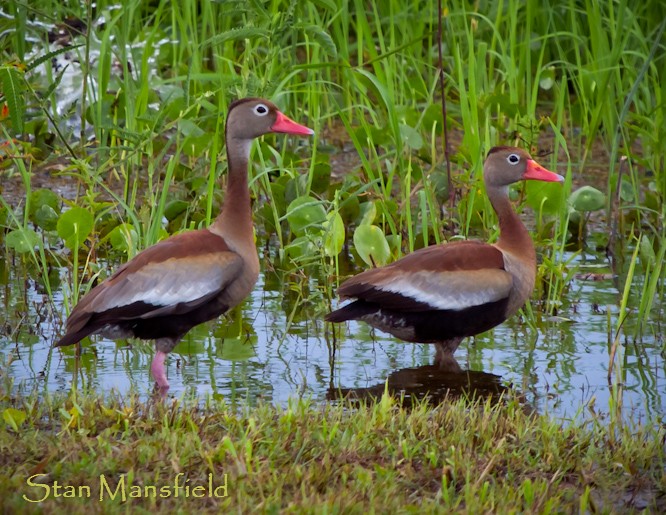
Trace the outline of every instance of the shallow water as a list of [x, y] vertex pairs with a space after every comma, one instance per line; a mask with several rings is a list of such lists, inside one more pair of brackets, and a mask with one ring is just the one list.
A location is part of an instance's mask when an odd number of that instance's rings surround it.
[[[219, 395], [234, 405], [255, 404], [259, 399], [285, 404], [290, 397], [305, 396], [319, 400], [336, 399], [342, 394], [358, 397], [381, 394], [387, 382], [389, 389], [409, 397], [422, 397], [428, 392], [435, 403], [448, 393], [474, 392], [495, 397], [511, 384], [520, 394], [526, 406], [565, 420], [604, 415], [620, 406], [624, 415], [634, 420], [661, 419], [666, 412], [666, 379], [660, 321], [663, 304], [655, 306], [654, 335], [647, 334], [638, 342], [622, 337], [615, 363], [621, 365], [620, 378], [616, 369], [609, 382], [609, 325], [612, 333], [617, 325], [620, 295], [612, 280], [574, 280], [559, 317], [539, 322], [538, 328], [530, 328], [519, 315], [489, 333], [464, 341], [456, 355], [465, 373], [456, 375], [442, 373], [431, 366], [435, 350], [429, 345], [406, 344], [357, 322], [333, 327], [322, 322], [323, 313], [310, 313], [312, 308], [294, 302], [275, 276], [267, 280], [262, 276], [250, 299], [230, 315], [195, 328], [171, 354], [168, 361], [169, 397]], [[63, 294], [58, 290], [53, 306], [47, 305], [48, 296], [37, 292], [33, 281], [24, 279], [19, 266], [9, 265], [2, 276], [5, 312], [0, 318], [4, 333], [0, 339], [0, 362], [17, 390], [67, 392], [74, 384], [107, 393], [115, 391], [123, 395], [133, 390], [146, 399], [154, 389], [148, 368], [154, 352], [150, 342], [116, 342], [100, 339], [84, 345], [78, 359], [74, 347], [51, 350], [51, 344], [61, 332], [60, 321], [64, 319]], [[583, 274], [609, 271], [601, 256], [589, 255], [574, 260]], [[623, 327], [626, 332], [633, 330], [631, 316]]]
[[[432, 346], [407, 344], [357, 323], [332, 327], [321, 322], [324, 314], [313, 309], [326, 303], [297, 304], [289, 287], [274, 276], [262, 276], [250, 299], [231, 315], [193, 329], [168, 358], [169, 396], [214, 394], [236, 404], [254, 403], [261, 399], [283, 404], [292, 396], [308, 396], [320, 400], [339, 398], [341, 394], [363, 397], [380, 394], [386, 387], [407, 397], [422, 397], [428, 393], [435, 403], [444, 395], [474, 392], [495, 397], [510, 385], [520, 392], [526, 405], [564, 420], [603, 414], [620, 406], [624, 414], [635, 419], [650, 417], [661, 419], [666, 412], [666, 378], [662, 321], [664, 310], [663, 300], [656, 300], [651, 326], [637, 342], [622, 333], [612, 376], [608, 376], [610, 348], [618, 322], [621, 293], [612, 278], [596, 281], [573, 279], [557, 318], [539, 321], [538, 327], [530, 327], [518, 315], [491, 332], [463, 342], [456, 355], [465, 373], [456, 375], [442, 373], [431, 366], [434, 353]], [[61, 334], [65, 311], [62, 290], [56, 290], [52, 301], [36, 288], [18, 257], [11, 265], [0, 260], [0, 284], [4, 309], [0, 316], [0, 377], [13, 379], [15, 390], [68, 392], [74, 385], [108, 393], [114, 390], [123, 395], [133, 391], [147, 398], [154, 388], [148, 369], [154, 351], [150, 343], [116, 342], [101, 339], [84, 344], [79, 357], [74, 347], [52, 350], [50, 345]], [[52, 66], [67, 68], [56, 99], [59, 112], [66, 112], [81, 94], [83, 82], [80, 65], [67, 53], [59, 54]], [[575, 258], [580, 274], [609, 273], [609, 267], [603, 255], [590, 253]], [[631, 313], [621, 330], [630, 336], [636, 323]], [[94, 68], [99, 42], [93, 38], [90, 64]], [[20, 198], [24, 191], [4, 185], [4, 193]], [[71, 271], [61, 270], [62, 283], [69, 283]], [[155, 73], [155, 62], [149, 61], [150, 74]], [[354, 167], [345, 162], [339, 168], [346, 170]], [[142, 47], [126, 49], [129, 56]], [[71, 188], [67, 180], [57, 187]], [[343, 153], [331, 159], [334, 166]], [[45, 49], [35, 48], [36, 56]]]

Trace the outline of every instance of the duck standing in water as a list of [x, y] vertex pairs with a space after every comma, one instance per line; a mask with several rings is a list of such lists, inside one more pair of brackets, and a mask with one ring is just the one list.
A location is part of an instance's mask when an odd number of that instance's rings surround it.
[[463, 339], [489, 330], [513, 316], [525, 303], [533, 291], [536, 277], [536, 252], [530, 235], [511, 205], [508, 194], [509, 185], [525, 179], [560, 183], [565, 178], [543, 168], [523, 149], [503, 146], [492, 148], [486, 157], [483, 174], [487, 195], [499, 219], [500, 232], [498, 241], [493, 244], [476, 241], [459, 241], [431, 246], [414, 252], [389, 265], [365, 271], [345, 281], [337, 291], [341, 299], [353, 299], [350, 303], [328, 314], [325, 319], [330, 322], [359, 320], [407, 342], [436, 344], [436, 363], [443, 369], [460, 370], [453, 354]]
[[156, 352], [150, 368], [159, 389], [164, 393], [169, 387], [165, 367], [166, 356], [192, 327], [217, 317], [240, 303], [248, 296], [258, 279], [259, 263], [254, 237], [250, 193], [248, 185], [248, 167], [252, 140], [268, 133], [285, 133], [295, 135], [312, 135], [312, 130], [289, 119], [271, 101], [255, 98], [247, 98], [233, 102], [229, 108], [225, 130], [228, 172], [227, 189], [221, 213], [208, 228], [177, 234], [144, 250], [84, 296], [72, 311], [66, 322], [66, 334], [55, 343], [55, 347], [71, 345], [92, 334], [98, 334], [113, 339], [134, 337], [156, 341]]

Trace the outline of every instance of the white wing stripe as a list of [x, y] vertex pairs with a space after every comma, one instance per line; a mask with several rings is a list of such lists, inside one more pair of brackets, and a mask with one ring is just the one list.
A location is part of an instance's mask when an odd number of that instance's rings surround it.
[[156, 306], [167, 306], [195, 301], [217, 290], [224, 288], [229, 281], [234, 279], [242, 261], [236, 256], [233, 260], [228, 257], [216, 261], [207, 256], [197, 258], [190, 258], [186, 261], [175, 259], [149, 264], [121, 279], [107, 290], [106, 295], [102, 296], [91, 304], [91, 309], [100, 312], [117, 307], [127, 306], [137, 302], [142, 302]]
[[417, 272], [404, 275], [385, 284], [376, 285], [381, 290], [402, 295], [427, 304], [436, 309], [451, 310], [460, 310], [501, 300], [508, 297], [512, 284], [512, 279], [509, 273], [499, 270], [493, 270], [492, 274], [482, 274], [488, 277], [479, 277], [478, 272]]

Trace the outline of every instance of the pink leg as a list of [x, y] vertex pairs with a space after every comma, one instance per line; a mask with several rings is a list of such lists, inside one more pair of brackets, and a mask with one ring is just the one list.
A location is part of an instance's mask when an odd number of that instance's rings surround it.
[[169, 389], [169, 384], [166, 376], [165, 361], [167, 354], [164, 352], [158, 350], [155, 355], [151, 365], [151, 373], [156, 382], [159, 389], [165, 391]]

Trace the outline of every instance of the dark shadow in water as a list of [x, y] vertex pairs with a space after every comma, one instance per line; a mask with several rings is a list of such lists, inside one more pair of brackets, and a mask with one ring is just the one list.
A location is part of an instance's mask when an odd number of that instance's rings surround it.
[[393, 372], [387, 377], [387, 382], [364, 388], [329, 388], [327, 392], [327, 400], [334, 400], [344, 399], [357, 400], [365, 399], [372, 401], [380, 399], [386, 388], [393, 397], [401, 400], [403, 406], [408, 406], [415, 400], [427, 399], [430, 404], [436, 405], [446, 400], [450, 400], [462, 397], [472, 399], [483, 399], [490, 398], [496, 402], [500, 399], [503, 393], [511, 391], [510, 387], [502, 383], [501, 376], [480, 371], [466, 370], [451, 371], [443, 370], [437, 365], [427, 365], [417, 367], [400, 369]]

